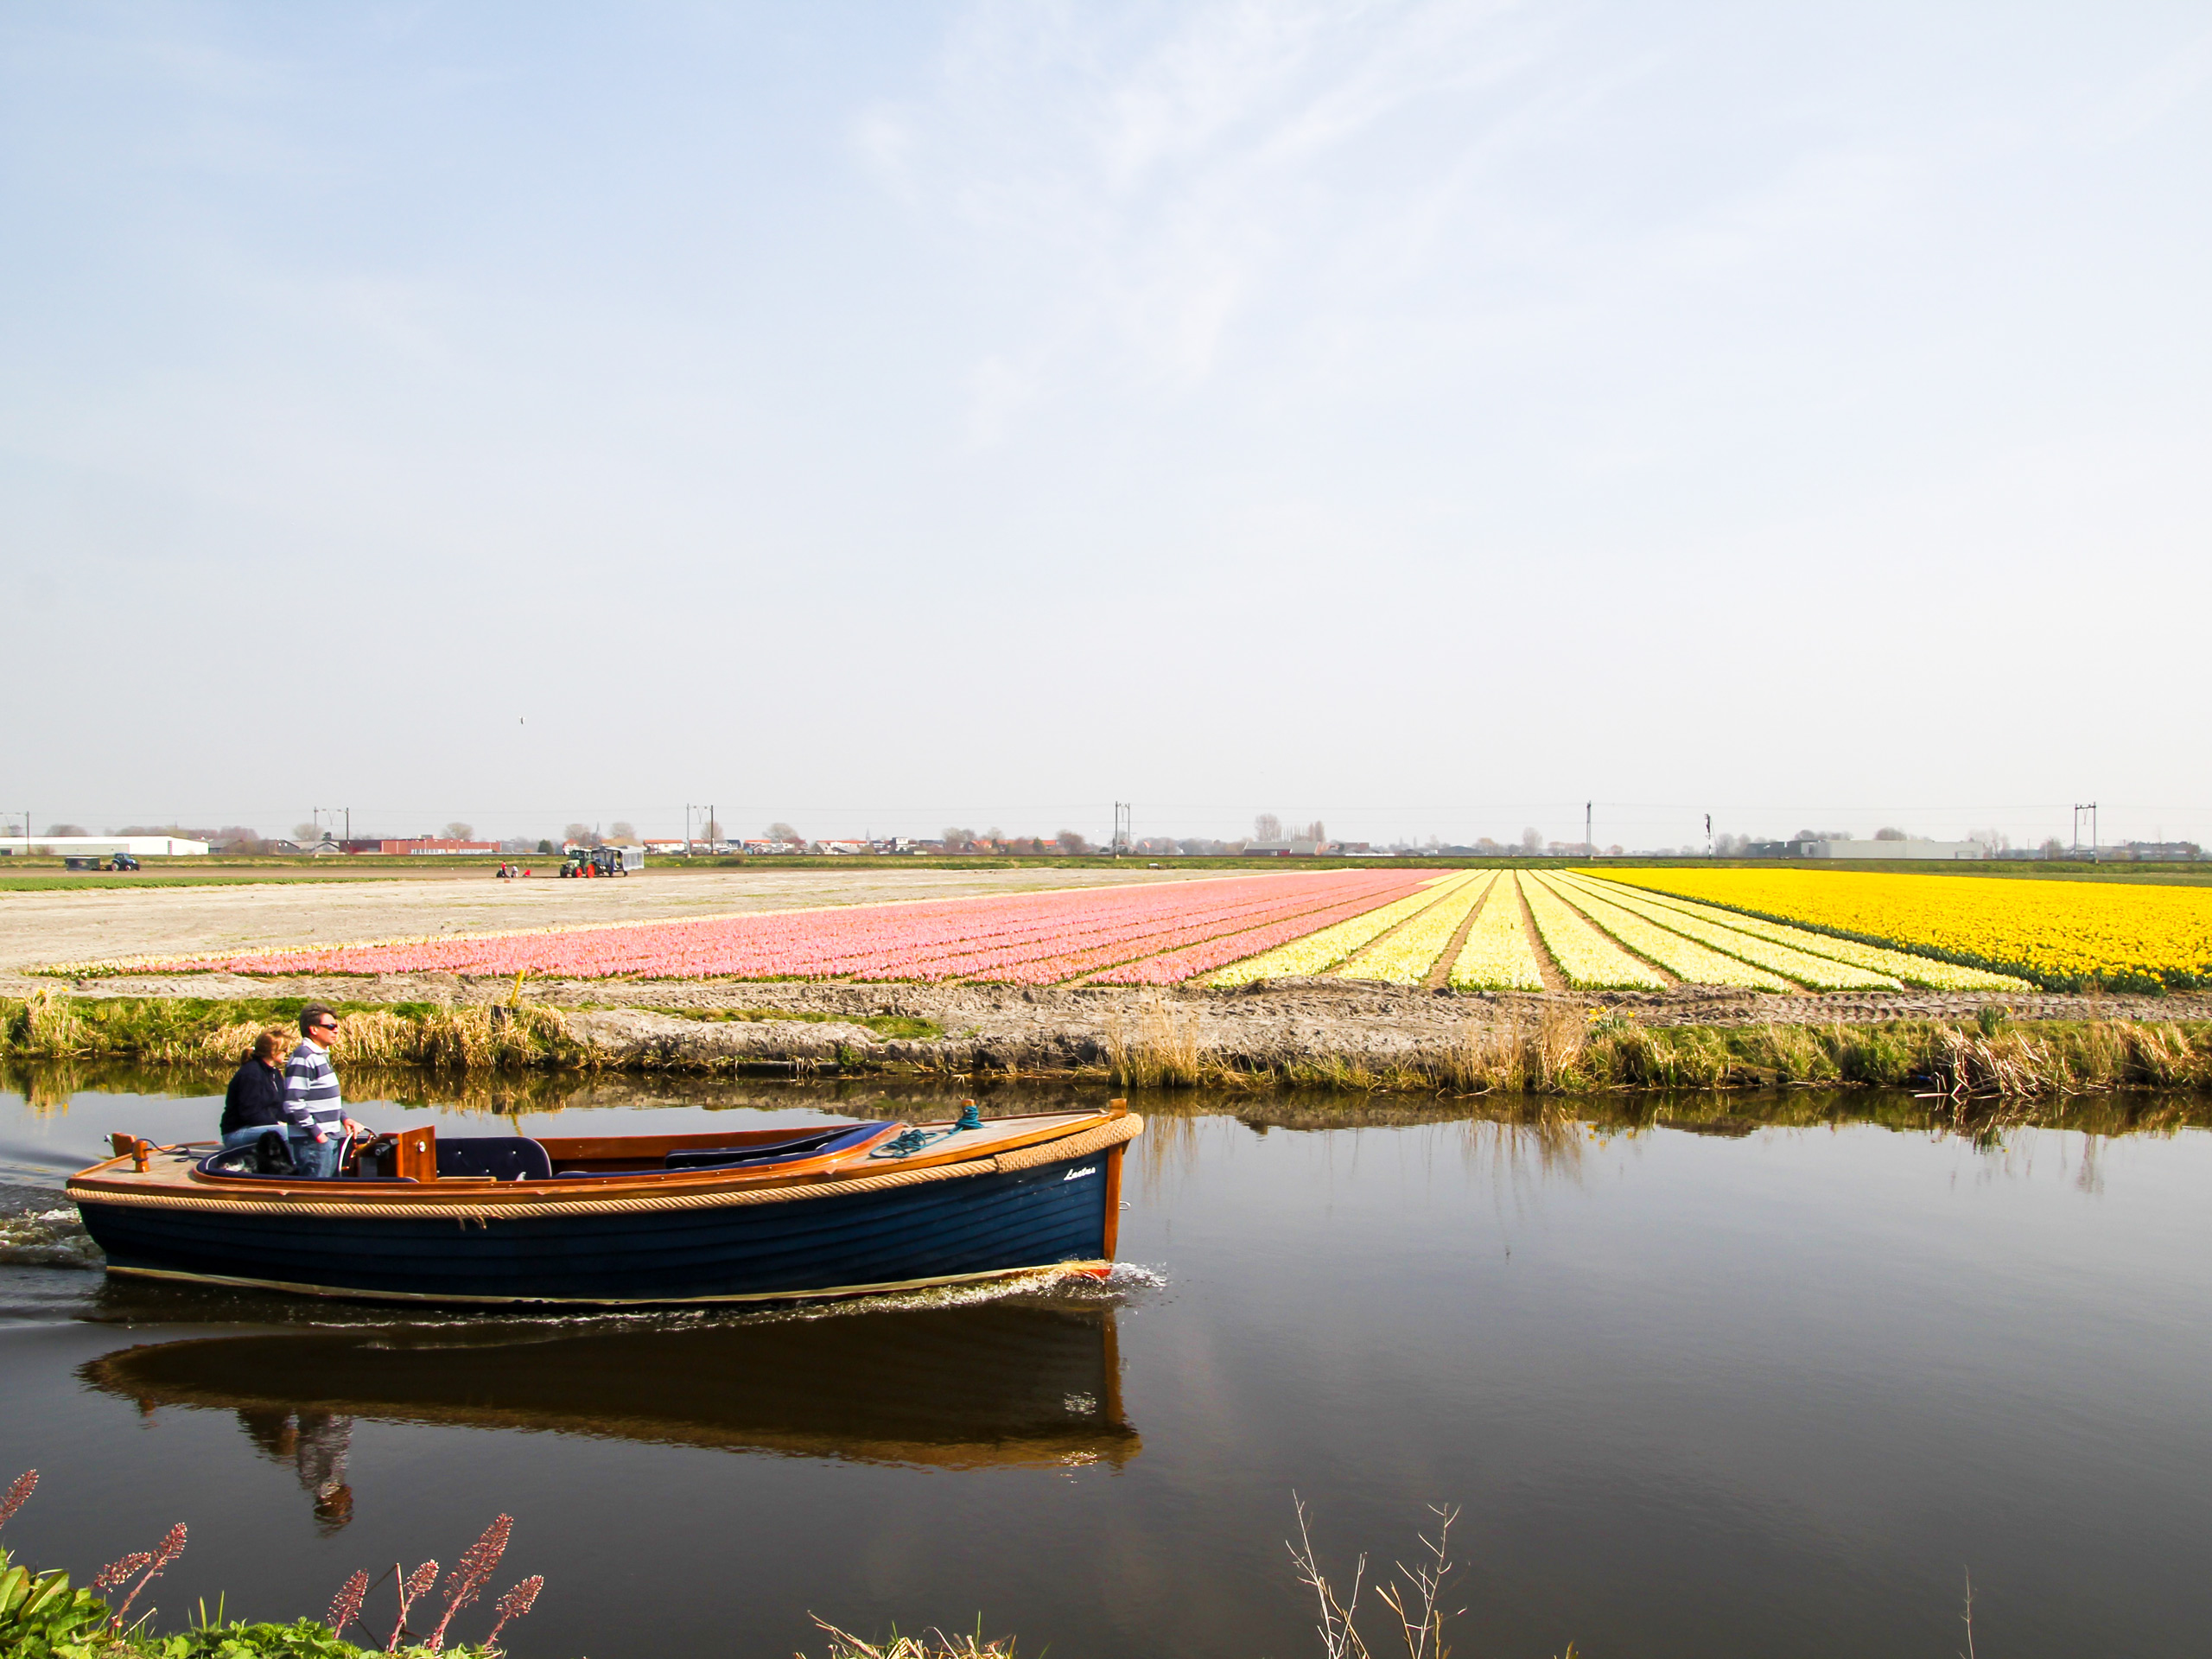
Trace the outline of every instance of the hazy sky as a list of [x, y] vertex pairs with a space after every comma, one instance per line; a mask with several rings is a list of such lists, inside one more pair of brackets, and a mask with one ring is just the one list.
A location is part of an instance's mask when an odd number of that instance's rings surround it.
[[1118, 798], [1144, 832], [1236, 834], [1262, 810], [1357, 836], [1578, 836], [1591, 797], [1600, 842], [1673, 845], [1718, 829], [2067, 832], [2071, 801], [2100, 799], [2105, 836], [2212, 835], [2204, 759], [2212, 483], [2212, 12], [2195, 4], [989, 4], [13, 5], [0, 10], [0, 811], [104, 826], [171, 817], [288, 830], [316, 805], [352, 805], [356, 830], [541, 832], [577, 817], [678, 831], [685, 801], [714, 801], [734, 829], [1107, 830]]

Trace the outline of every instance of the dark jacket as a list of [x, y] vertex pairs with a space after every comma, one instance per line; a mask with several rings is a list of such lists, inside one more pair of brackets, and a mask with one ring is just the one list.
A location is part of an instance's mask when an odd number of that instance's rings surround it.
[[282, 1128], [284, 1123], [283, 1103], [286, 1083], [283, 1071], [251, 1058], [238, 1071], [228, 1085], [219, 1128], [225, 1135], [236, 1129], [264, 1125]]

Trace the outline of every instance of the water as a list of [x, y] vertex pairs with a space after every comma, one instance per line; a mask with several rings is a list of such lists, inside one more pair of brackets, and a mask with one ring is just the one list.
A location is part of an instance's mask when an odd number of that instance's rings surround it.
[[[1283, 1544], [1302, 1496], [1329, 1563], [1409, 1557], [1429, 1503], [1458, 1505], [1455, 1649], [1479, 1656], [1632, 1655], [1959, 1653], [1963, 1577], [1972, 1571], [1978, 1650], [2019, 1656], [2195, 1649], [2212, 1615], [2200, 1543], [2212, 1526], [2210, 1135], [2193, 1127], [2112, 1135], [2021, 1128], [1989, 1140], [1910, 1128], [1917, 1103], [1732, 1103], [1726, 1135], [1567, 1122], [1529, 1128], [1359, 1102], [1222, 1102], [1160, 1116], [1131, 1154], [1120, 1274], [1105, 1287], [1040, 1287], [798, 1315], [429, 1319], [121, 1282], [60, 1267], [0, 1267], [0, 1478], [35, 1464], [43, 1484], [7, 1535], [26, 1558], [87, 1572], [186, 1519], [192, 1544], [155, 1591], [166, 1622], [224, 1591], [234, 1614], [315, 1613], [353, 1568], [455, 1557], [498, 1510], [517, 1517], [503, 1585], [541, 1571], [548, 1589], [510, 1643], [518, 1656], [821, 1652], [810, 1611], [855, 1630], [983, 1624], [1063, 1659], [1154, 1653], [1287, 1657], [1315, 1648]], [[97, 1153], [111, 1127], [170, 1137], [212, 1121], [213, 1103], [148, 1078], [94, 1077], [0, 1097], [0, 1179], [43, 1179]], [[561, 1127], [704, 1122], [708, 1112], [894, 1112], [880, 1091], [617, 1084], [565, 1099]], [[1752, 1127], [1762, 1111], [1812, 1126]]]

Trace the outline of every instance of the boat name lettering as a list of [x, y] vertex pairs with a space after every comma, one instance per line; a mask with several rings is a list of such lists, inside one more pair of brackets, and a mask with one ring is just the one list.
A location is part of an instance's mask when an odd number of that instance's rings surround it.
[[1064, 1182], [1071, 1181], [1097, 1173], [1097, 1169], [1096, 1165], [1081, 1169], [1069, 1172], [1063, 1177]]

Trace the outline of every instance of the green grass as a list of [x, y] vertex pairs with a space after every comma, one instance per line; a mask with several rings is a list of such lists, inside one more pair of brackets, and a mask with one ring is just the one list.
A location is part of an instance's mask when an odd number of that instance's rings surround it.
[[220, 872], [187, 875], [162, 873], [132, 874], [17, 874], [0, 873], [0, 893], [156, 887], [168, 887], [249, 885], [295, 885], [302, 882], [339, 882], [395, 879], [374, 874], [317, 871], [310, 873], [262, 874]]

